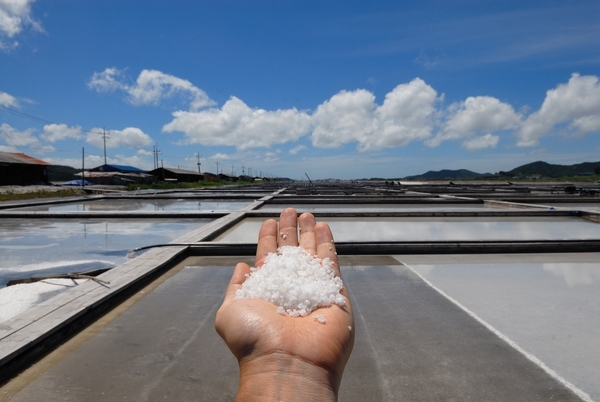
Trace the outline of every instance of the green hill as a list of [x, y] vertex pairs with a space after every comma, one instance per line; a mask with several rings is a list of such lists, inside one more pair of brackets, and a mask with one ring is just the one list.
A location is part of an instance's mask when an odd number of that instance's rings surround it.
[[464, 169], [454, 170], [443, 169], [439, 171], [429, 171], [421, 175], [409, 176], [402, 178], [405, 180], [452, 180], [469, 179], [473, 179], [478, 178], [484, 176], [489, 176], [489, 173], [483, 174]]
[[81, 178], [73, 174], [81, 172], [81, 170], [73, 168], [68, 166], [56, 165], [52, 165], [47, 167], [48, 177], [49, 182], [59, 182], [68, 181]]
[[518, 167], [508, 172], [503, 172], [503, 174], [513, 177], [520, 177], [536, 175], [541, 175], [545, 177], [555, 178], [562, 177], [573, 177], [584, 174], [592, 174], [600, 168], [600, 162], [587, 162], [571, 165], [559, 165], [551, 164], [541, 161], [535, 162]]

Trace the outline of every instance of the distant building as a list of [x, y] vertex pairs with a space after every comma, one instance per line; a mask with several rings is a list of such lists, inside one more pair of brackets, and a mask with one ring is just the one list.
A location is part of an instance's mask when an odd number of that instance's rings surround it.
[[212, 182], [220, 182], [221, 180], [220, 176], [209, 172], [205, 172], [203, 175], [205, 181]]
[[239, 177], [239, 181], [240, 180], [248, 182], [253, 182], [254, 180], [254, 178], [250, 176], [246, 175], [240, 175]]
[[0, 185], [26, 185], [42, 183], [48, 183], [48, 173], [47, 169], [51, 164], [47, 162], [40, 160], [22, 153], [12, 153], [0, 152]]
[[[105, 164], [83, 172], [83, 178], [95, 184], [114, 185], [124, 185], [136, 183], [150, 183], [155, 180], [153, 176], [138, 168], [124, 165], [119, 165]], [[82, 172], [75, 175], [82, 177]]]
[[168, 168], [164, 168], [160, 168], [147, 172], [152, 175], [159, 180], [171, 181], [182, 182], [197, 182], [203, 180], [204, 176], [196, 171], [182, 169]]
[[225, 181], [234, 182], [238, 180], [238, 178], [237, 176], [228, 174], [220, 173], [219, 176], [222, 181]]
[[91, 172], [108, 172], [131, 173], [146, 173], [146, 171], [140, 169], [132, 166], [123, 165], [105, 164], [89, 170]]

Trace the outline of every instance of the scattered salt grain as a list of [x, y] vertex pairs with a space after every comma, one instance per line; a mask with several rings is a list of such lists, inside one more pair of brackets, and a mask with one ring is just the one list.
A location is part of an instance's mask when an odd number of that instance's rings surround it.
[[352, 326], [348, 326], [349, 331], [352, 331]]
[[237, 290], [235, 298], [259, 298], [270, 302], [278, 306], [277, 313], [282, 314], [288, 313], [291, 317], [307, 316], [313, 311], [320, 307], [326, 307], [334, 304], [345, 306], [345, 300], [339, 291], [344, 288], [341, 278], [337, 277], [332, 268], [332, 262], [328, 257], [322, 260], [312, 256], [301, 247], [284, 246], [279, 248], [277, 253], [269, 253], [265, 259], [263, 266], [259, 268], [252, 268], [241, 288]]
[[318, 321], [319, 323], [324, 324], [326, 321], [325, 316], [321, 314], [316, 314], [318, 315], [314, 315], [314, 319]]

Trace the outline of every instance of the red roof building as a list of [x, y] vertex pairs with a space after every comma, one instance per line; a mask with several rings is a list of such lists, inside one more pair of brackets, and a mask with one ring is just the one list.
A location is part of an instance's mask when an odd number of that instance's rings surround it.
[[12, 153], [0, 152], [0, 185], [22, 185], [48, 183], [48, 174], [47, 167], [52, 164], [38, 159], [22, 153]]

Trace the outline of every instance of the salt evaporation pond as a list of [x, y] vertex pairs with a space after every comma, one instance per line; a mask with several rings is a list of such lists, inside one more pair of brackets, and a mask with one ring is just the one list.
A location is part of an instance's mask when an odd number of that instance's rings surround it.
[[19, 208], [14, 208], [14, 210], [46, 211], [57, 212], [104, 212], [127, 211], [146, 211], [157, 212], [161, 211], [170, 212], [193, 211], [230, 211], [237, 210], [246, 206], [252, 202], [251, 200], [236, 201], [212, 199], [208, 200], [193, 200], [178, 198], [170, 199], [107, 199], [88, 201], [81, 201], [68, 203], [41, 205]]
[[156, 221], [129, 219], [97, 219], [58, 220], [38, 219], [34, 220], [24, 219], [3, 219], [0, 224], [0, 287], [4, 286], [8, 280], [36, 275], [40, 276], [68, 273], [116, 266], [126, 261], [128, 249], [150, 245], [167, 243], [210, 222], [212, 219], [167, 219]]
[[[467, 211], [498, 210], [496, 208], [483, 204], [443, 204], [441, 202], [438, 204], [388, 204], [383, 203], [375, 204], [336, 204], [332, 205], [322, 204], [292, 204], [291, 206], [300, 213], [305, 212], [338, 212], [351, 209], [363, 212], [371, 211], [378, 212], [434, 212]], [[281, 212], [283, 205], [273, 205], [265, 204], [259, 211], [276, 212]]]
[[[597, 239], [600, 234], [600, 225], [579, 218], [561, 217], [552, 218], [548, 217], [533, 218], [529, 217], [473, 218], [376, 218], [352, 217], [350, 218], [327, 218], [326, 220], [335, 235], [335, 240], [344, 242], [359, 241], [444, 241], [511, 240], [554, 240], [577, 239]], [[262, 223], [261, 219], [246, 219], [219, 238], [220, 242], [255, 242], [258, 231]]]
[[448, 264], [433, 256], [397, 256], [426, 280], [500, 332], [561, 376], [590, 395], [593, 400], [600, 400], [600, 383], [597, 376], [600, 363], [600, 350], [597, 346], [600, 338], [600, 264], [600, 255], [595, 254], [524, 256], [499, 257], [483, 256], [443, 256]]

